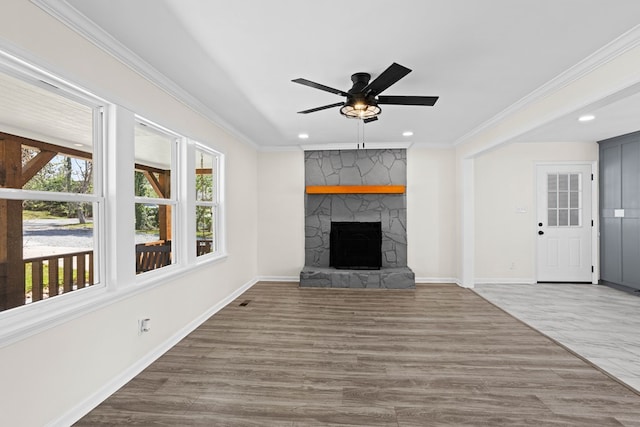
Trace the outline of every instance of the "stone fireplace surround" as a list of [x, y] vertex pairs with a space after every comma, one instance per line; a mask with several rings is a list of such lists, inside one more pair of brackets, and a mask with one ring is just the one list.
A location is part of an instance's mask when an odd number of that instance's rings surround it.
[[[406, 194], [305, 194], [305, 266], [300, 274], [300, 287], [387, 288], [415, 288], [415, 275], [407, 266]], [[329, 150], [305, 152], [305, 186], [328, 185], [406, 185], [406, 149], [385, 149], [363, 150]], [[331, 221], [382, 222], [382, 268], [378, 270], [354, 270], [336, 269], [329, 267]]]

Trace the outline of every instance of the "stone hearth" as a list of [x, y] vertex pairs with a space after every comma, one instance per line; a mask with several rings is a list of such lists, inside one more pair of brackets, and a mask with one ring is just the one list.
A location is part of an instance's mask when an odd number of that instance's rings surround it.
[[407, 267], [387, 268], [383, 268], [379, 270], [355, 270], [328, 268], [311, 267], [305, 267], [300, 274], [300, 287], [307, 287], [348, 288], [375, 288], [402, 289], [415, 288], [415, 276], [412, 270]]

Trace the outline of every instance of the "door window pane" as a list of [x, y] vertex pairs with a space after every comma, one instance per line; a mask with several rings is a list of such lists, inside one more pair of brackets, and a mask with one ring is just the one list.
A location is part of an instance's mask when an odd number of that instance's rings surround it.
[[558, 226], [567, 226], [569, 225], [568, 216], [568, 209], [559, 209], [558, 212]]
[[581, 226], [581, 215], [582, 209], [581, 202], [581, 174], [555, 173], [547, 174], [547, 224], [551, 227], [576, 227]]
[[569, 182], [567, 174], [558, 174], [558, 187], [559, 191], [568, 191], [568, 182]]
[[566, 192], [559, 192], [558, 195], [558, 208], [559, 208], [563, 209], [568, 208], [568, 193]]
[[578, 209], [571, 209], [570, 212], [570, 226], [578, 226], [580, 225], [579, 216], [580, 210]]

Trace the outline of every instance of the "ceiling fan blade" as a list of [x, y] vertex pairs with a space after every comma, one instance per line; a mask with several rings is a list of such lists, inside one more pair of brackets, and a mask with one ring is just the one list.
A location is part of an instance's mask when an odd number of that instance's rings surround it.
[[378, 117], [376, 116], [372, 117], [364, 119], [363, 118], [363, 122], [366, 123], [372, 122], [378, 120]]
[[378, 104], [397, 105], [408, 105], [429, 106], [433, 106], [439, 98], [438, 96], [379, 96], [377, 99]]
[[326, 109], [344, 105], [344, 102], [340, 102], [338, 103], [332, 104], [305, 110], [297, 112], [300, 114], [306, 114]]
[[346, 92], [333, 88], [301, 78], [291, 80], [293, 82], [318, 89], [336, 94], [343, 96], [349, 96]]
[[405, 67], [394, 62], [394, 63], [384, 71], [375, 79], [366, 86], [362, 91], [366, 95], [372, 94], [374, 96], [379, 94], [411, 72], [412, 70]]

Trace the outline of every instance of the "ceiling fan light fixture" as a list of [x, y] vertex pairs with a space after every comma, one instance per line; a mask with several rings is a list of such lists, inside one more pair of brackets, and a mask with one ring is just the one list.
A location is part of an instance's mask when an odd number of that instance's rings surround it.
[[375, 101], [371, 101], [365, 102], [361, 100], [349, 100], [340, 110], [341, 114], [348, 118], [361, 119], [366, 119], [374, 117], [381, 113], [381, 109]]
[[381, 108], [377, 105], [400, 105], [433, 106], [440, 97], [434, 96], [401, 96], [379, 95], [385, 90], [396, 83], [412, 70], [394, 62], [372, 81], [370, 73], [360, 72], [352, 74], [351, 78], [353, 85], [347, 92], [302, 78], [293, 79], [292, 82], [345, 97], [346, 101], [300, 111], [299, 114], [306, 114], [340, 106], [340, 114], [348, 118], [359, 119], [367, 123], [377, 120], [377, 116], [381, 113]]

